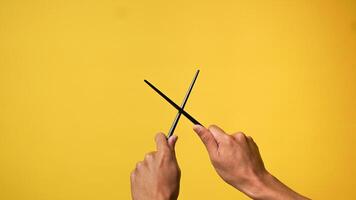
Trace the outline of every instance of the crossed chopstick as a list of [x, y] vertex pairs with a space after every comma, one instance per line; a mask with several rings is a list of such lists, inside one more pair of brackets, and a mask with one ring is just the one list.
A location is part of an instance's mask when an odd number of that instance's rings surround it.
[[169, 131], [167, 136], [168, 138], [173, 135], [173, 133], [176, 127], [178, 122], [181, 115], [182, 114], [189, 119], [192, 123], [197, 125], [201, 125], [201, 123], [199, 122], [184, 110], [185, 105], [188, 99], [194, 85], [199, 73], [199, 71], [198, 69], [191, 83], [185, 96], [181, 105], [181, 107], [179, 106], [175, 103], [168, 97], [162, 92], [152, 84], [149, 81], [145, 80], [143, 81], [146, 83], [162, 97], [176, 109], [178, 110], [178, 112], [175, 118]]

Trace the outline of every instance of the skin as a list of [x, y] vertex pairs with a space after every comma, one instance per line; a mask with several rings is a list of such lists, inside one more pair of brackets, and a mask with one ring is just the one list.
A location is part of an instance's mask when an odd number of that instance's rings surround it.
[[290, 189], [267, 171], [262, 160], [258, 147], [251, 136], [246, 136], [243, 132], [238, 132], [230, 135], [225, 133], [222, 129], [217, 126], [213, 125], [206, 129], [205, 127], [197, 125], [193, 128], [204, 144], [208, 152], [211, 162], [219, 176], [226, 182], [251, 198], [257, 200], [303, 200], [308, 198], [304, 197]]
[[[307, 198], [297, 193], [285, 185], [267, 171], [265, 167], [257, 146], [252, 137], [248, 136], [241, 132], [230, 134], [225, 133], [222, 129], [217, 126], [213, 125], [207, 128], [196, 124], [193, 128], [205, 146], [209, 155], [212, 164], [218, 174], [224, 181], [253, 199], [258, 200], [303, 200]], [[156, 137], [157, 151], [146, 155], [144, 161], [138, 162], [136, 168], [131, 174], [131, 188], [133, 200], [177, 200], [179, 192], [180, 170], [176, 158], [174, 148], [177, 137], [173, 136], [167, 140], [163, 133], [159, 133]]]
[[171, 136], [168, 141], [166, 137], [163, 133], [158, 133], [155, 138], [157, 151], [151, 152], [145, 155], [145, 157], [143, 161], [137, 163], [136, 167], [131, 174], [131, 192], [133, 200], [175, 200], [178, 198], [180, 181], [180, 169], [177, 162], [175, 154], [175, 144], [177, 140], [177, 136]]

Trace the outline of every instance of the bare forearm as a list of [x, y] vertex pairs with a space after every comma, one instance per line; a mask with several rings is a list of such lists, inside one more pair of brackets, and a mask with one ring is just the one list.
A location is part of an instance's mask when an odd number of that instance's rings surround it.
[[255, 181], [249, 188], [245, 188], [241, 189], [245, 194], [253, 199], [258, 200], [306, 200], [310, 199], [299, 194], [284, 184], [275, 177], [269, 173], [267, 172], [261, 177], [257, 179], [255, 179]]
[[285, 185], [267, 171], [265, 167], [257, 145], [251, 136], [246, 136], [243, 132], [238, 132], [231, 134], [227, 134], [219, 127], [213, 125], [207, 128], [198, 125], [193, 128], [203, 142], [206, 147], [213, 165], [217, 172], [223, 180], [253, 199], [258, 200], [303, 200], [308, 199], [297, 193]]

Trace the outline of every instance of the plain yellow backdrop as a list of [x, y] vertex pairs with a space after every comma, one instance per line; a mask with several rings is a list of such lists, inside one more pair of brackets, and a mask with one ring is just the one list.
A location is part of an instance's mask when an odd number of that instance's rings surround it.
[[[178, 103], [182, 100], [196, 69], [200, 69], [201, 73], [185, 109], [205, 125], [218, 124], [230, 133], [241, 131], [254, 137], [259, 146], [268, 170], [292, 188], [314, 199], [356, 199], [356, 144], [356, 2], [352, 0], [332, 1], [224, 1], [120, 1], [116, 0], [86, 1], [71, 0], [49, 1], [2, 1], [0, 3], [0, 199], [11, 200], [130, 199], [129, 175], [136, 162], [142, 160], [145, 153], [155, 149], [153, 136], [160, 130], [167, 133], [176, 111], [143, 83], [143, 79], [148, 79]], [[178, 137], [177, 154], [182, 171], [180, 199], [247, 199], [244, 195], [227, 185], [216, 175], [203, 146], [192, 130], [192, 124], [183, 116], [176, 130]]]

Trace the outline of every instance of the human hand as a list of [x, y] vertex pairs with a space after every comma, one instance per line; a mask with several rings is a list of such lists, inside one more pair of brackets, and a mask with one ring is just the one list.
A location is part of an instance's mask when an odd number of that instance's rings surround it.
[[257, 146], [252, 137], [248, 136], [241, 132], [238, 132], [231, 135], [227, 134], [220, 128], [214, 125], [209, 127], [209, 129], [199, 125], [195, 125], [193, 128], [204, 144], [208, 152], [212, 164], [219, 175], [223, 180], [253, 199], [269, 200], [267, 199], [281, 199], [285, 200], [290, 199], [307, 199], [289, 188], [273, 176], [266, 170]]
[[251, 188], [258, 180], [263, 178], [267, 173], [262, 160], [257, 146], [250, 136], [246, 137], [243, 133], [239, 132], [230, 135], [226, 134], [223, 130], [218, 127], [213, 125], [207, 129], [202, 126], [194, 126], [194, 130], [199, 136], [206, 147], [210, 157], [211, 161], [217, 172], [224, 181], [243, 192], [250, 192], [244, 188]]
[[146, 154], [144, 160], [137, 163], [135, 170], [131, 174], [131, 192], [133, 200], [177, 200], [179, 192], [180, 174], [180, 170], [176, 159], [175, 152], [175, 144], [178, 137], [174, 135], [167, 140], [166, 136], [162, 133], [158, 133], [155, 138], [157, 149], [157, 151]]

